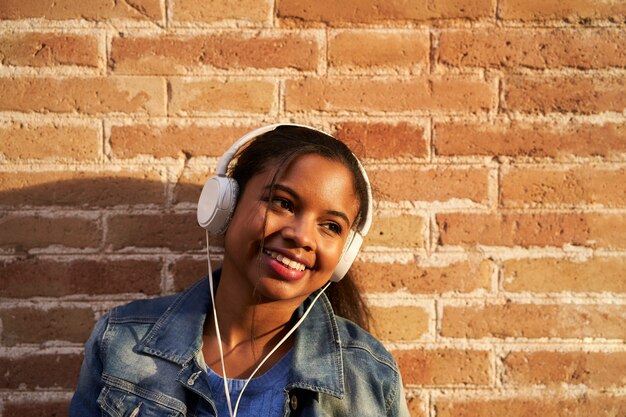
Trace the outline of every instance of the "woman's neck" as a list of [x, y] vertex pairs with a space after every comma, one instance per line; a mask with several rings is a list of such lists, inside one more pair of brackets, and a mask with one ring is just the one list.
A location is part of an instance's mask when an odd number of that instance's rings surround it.
[[[286, 301], [262, 301], [254, 292], [254, 288], [241, 285], [241, 281], [234, 279], [223, 272], [215, 298], [215, 304], [227, 373], [227, 377], [245, 378], [255, 369], [258, 364], [279, 342], [291, 328], [293, 313], [297, 307], [297, 303]], [[210, 314], [205, 322], [203, 341], [203, 351], [206, 363], [218, 374], [222, 375], [217, 337], [214, 321]], [[289, 351], [293, 345], [293, 334], [272, 356], [261, 369], [258, 375], [264, 373]]]
[[219, 287], [216, 291], [215, 298], [216, 307], [223, 343], [236, 344], [248, 338], [262, 339], [279, 331], [289, 323], [300, 302], [299, 300], [263, 300], [253, 286], [245, 285], [246, 281], [230, 276], [227, 270], [222, 272]]

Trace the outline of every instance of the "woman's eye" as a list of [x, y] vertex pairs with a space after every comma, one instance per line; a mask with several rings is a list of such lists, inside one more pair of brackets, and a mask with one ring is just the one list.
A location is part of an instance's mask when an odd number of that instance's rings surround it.
[[335, 223], [327, 223], [325, 226], [326, 228], [335, 234], [340, 235], [342, 231], [342, 227], [339, 224]]
[[285, 210], [292, 211], [292, 205], [290, 201], [286, 199], [276, 197], [272, 199], [272, 204], [277, 208], [279, 208]]

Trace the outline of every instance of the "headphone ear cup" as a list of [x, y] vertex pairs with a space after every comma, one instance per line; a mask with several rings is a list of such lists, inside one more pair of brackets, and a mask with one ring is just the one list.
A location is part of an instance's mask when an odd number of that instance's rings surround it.
[[205, 184], [203, 188], [198, 202], [197, 211], [197, 219], [200, 226], [207, 230], [212, 234], [221, 234], [225, 232], [227, 228], [235, 208], [239, 189], [237, 182], [232, 178], [225, 176], [216, 176], [209, 179]]
[[348, 237], [348, 242], [336, 267], [330, 279], [333, 282], [338, 282], [344, 277], [357, 257], [363, 242], [363, 238], [361, 234], [357, 232], [351, 232], [351, 236]]

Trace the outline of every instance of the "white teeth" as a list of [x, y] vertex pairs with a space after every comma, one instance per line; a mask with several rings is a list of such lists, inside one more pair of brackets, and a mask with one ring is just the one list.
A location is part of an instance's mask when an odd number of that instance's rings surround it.
[[303, 271], [307, 268], [306, 267], [305, 265], [298, 262], [290, 259], [278, 253], [272, 251], [266, 250], [267, 253], [273, 258], [285, 265], [293, 269], [300, 270], [298, 271]]

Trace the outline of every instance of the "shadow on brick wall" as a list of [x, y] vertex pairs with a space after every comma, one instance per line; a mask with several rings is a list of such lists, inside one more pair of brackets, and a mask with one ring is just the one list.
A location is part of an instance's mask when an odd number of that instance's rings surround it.
[[[70, 396], [75, 386], [82, 357], [82, 347], [99, 315], [113, 306], [133, 299], [157, 296], [180, 291], [206, 274], [205, 235], [196, 222], [195, 205], [201, 186], [196, 184], [167, 184], [154, 180], [131, 178], [85, 178], [53, 181], [7, 190], [6, 181], [0, 179], [0, 223], [0, 350], [0, 389], [9, 394], [3, 402], [2, 416], [66, 416]], [[219, 266], [222, 241], [221, 236], [212, 239], [215, 255], [214, 267]]]

